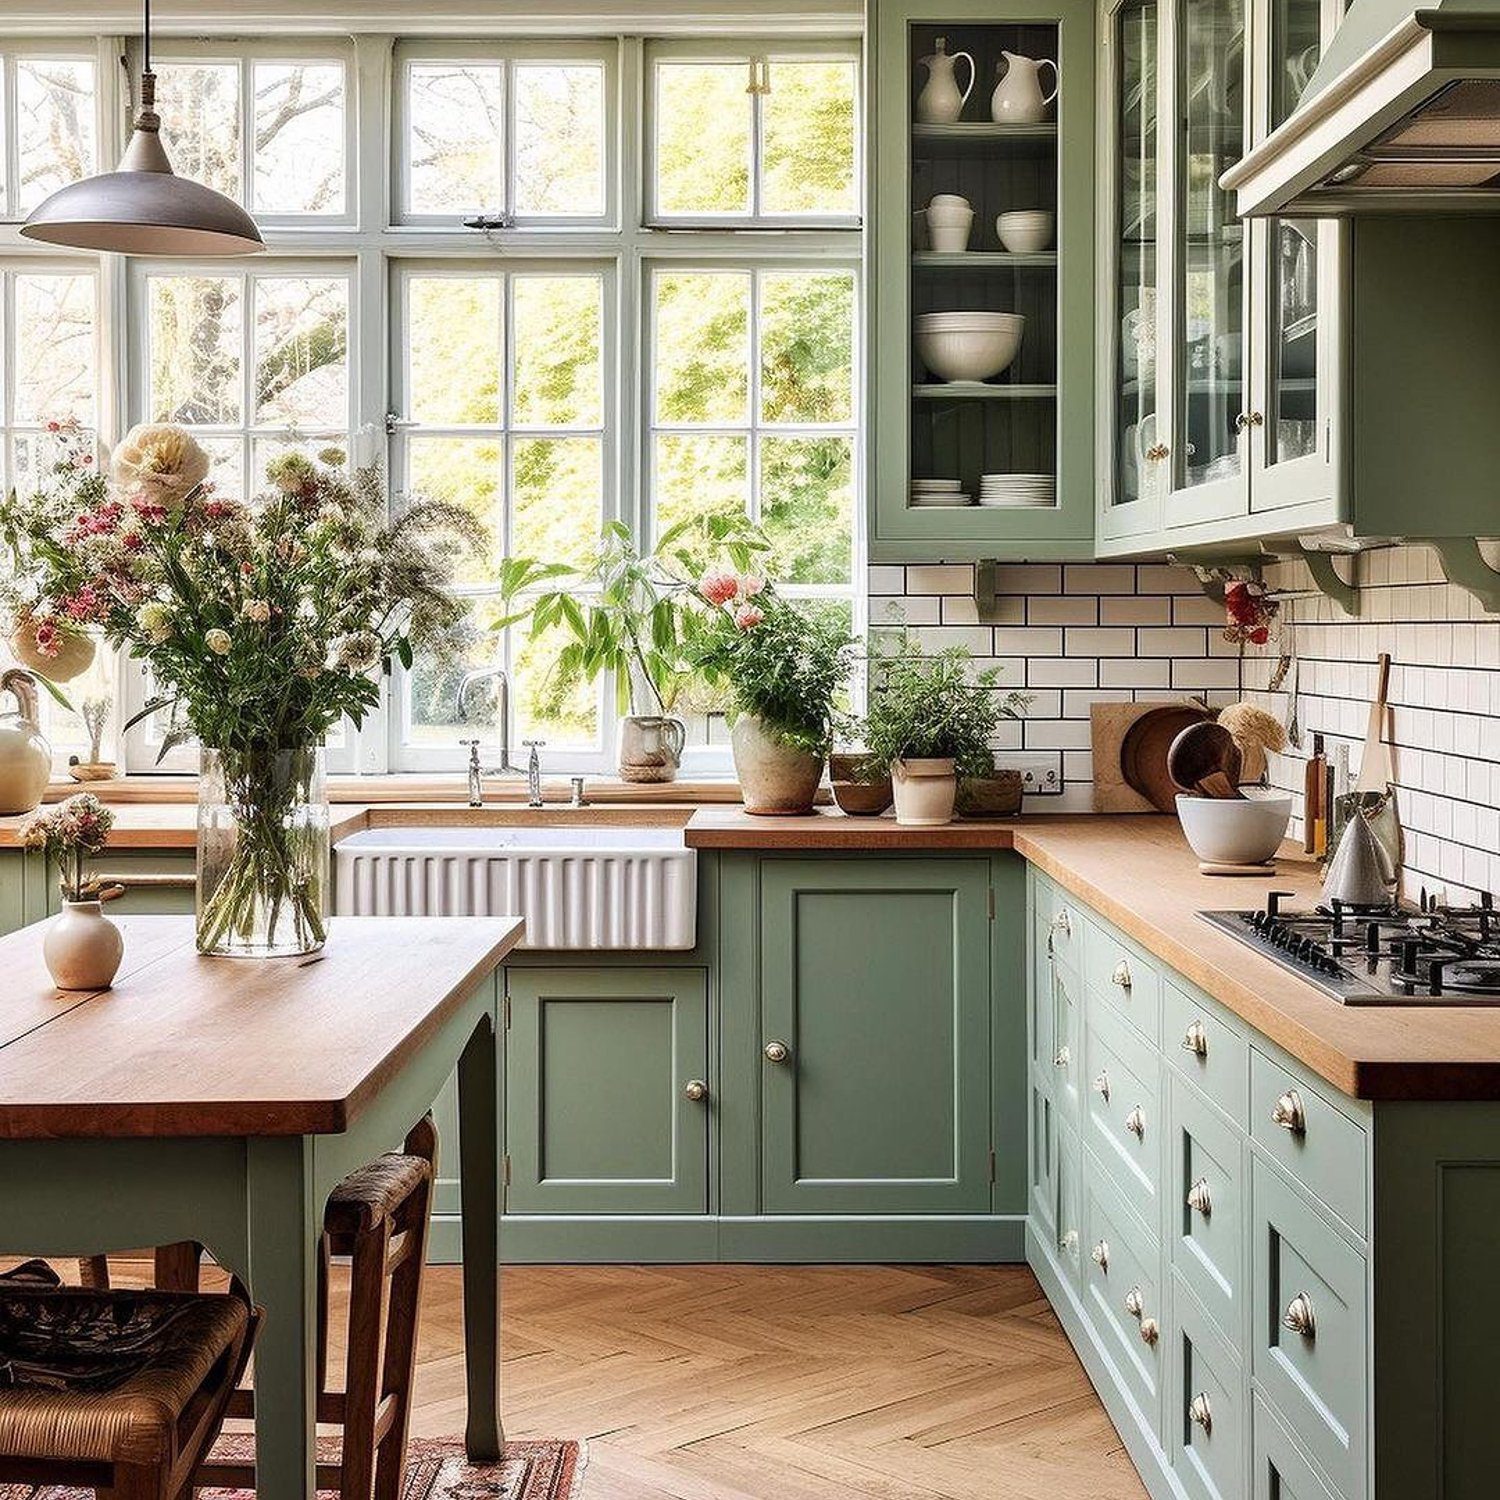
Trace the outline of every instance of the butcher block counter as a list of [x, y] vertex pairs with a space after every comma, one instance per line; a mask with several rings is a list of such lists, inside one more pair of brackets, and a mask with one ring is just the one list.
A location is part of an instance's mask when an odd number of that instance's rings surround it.
[[1500, 1100], [1500, 1007], [1452, 1006], [1345, 1007], [1270, 960], [1199, 919], [1201, 909], [1262, 907], [1270, 890], [1291, 892], [1290, 905], [1312, 905], [1319, 895], [1317, 866], [1288, 845], [1274, 877], [1210, 877], [1201, 873], [1174, 820], [1159, 816], [1041, 816], [1002, 821], [959, 821], [936, 828], [902, 828], [889, 818], [850, 818], [834, 810], [787, 818], [751, 816], [740, 809], [716, 808], [697, 811], [685, 830], [688, 846], [706, 850], [939, 852], [1011, 848], [1065, 889], [1344, 1093], [1369, 1100]]

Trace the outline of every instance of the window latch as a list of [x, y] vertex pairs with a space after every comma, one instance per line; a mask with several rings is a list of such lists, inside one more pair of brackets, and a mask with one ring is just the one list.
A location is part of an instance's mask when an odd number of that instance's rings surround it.
[[478, 214], [467, 217], [462, 220], [463, 227], [482, 231], [503, 230], [515, 228], [515, 220], [513, 215], [506, 211], [492, 214]]
[[387, 436], [394, 436], [399, 432], [416, 425], [414, 421], [404, 418], [394, 411], [388, 411], [384, 417], [384, 431]]

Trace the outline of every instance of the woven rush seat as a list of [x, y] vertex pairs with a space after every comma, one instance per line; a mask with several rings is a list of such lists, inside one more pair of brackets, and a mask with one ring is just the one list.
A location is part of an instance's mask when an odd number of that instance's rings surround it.
[[150, 1292], [102, 1294], [84, 1289], [34, 1287], [0, 1283], [0, 1457], [157, 1466], [172, 1461], [180, 1450], [182, 1422], [196, 1402], [226, 1400], [249, 1330], [250, 1312], [241, 1300], [231, 1296]]
[[[432, 1174], [432, 1161], [422, 1156], [391, 1152], [348, 1174], [333, 1190], [326, 1204], [324, 1222], [325, 1231], [336, 1238], [368, 1233], [380, 1220], [393, 1217], [406, 1201], [429, 1185]], [[337, 1248], [335, 1253], [349, 1253]]]

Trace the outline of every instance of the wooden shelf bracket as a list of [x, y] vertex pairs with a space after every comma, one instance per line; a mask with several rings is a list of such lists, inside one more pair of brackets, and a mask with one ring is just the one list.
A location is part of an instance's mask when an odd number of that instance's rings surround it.
[[1487, 613], [1500, 614], [1500, 572], [1487, 561], [1476, 538], [1464, 537], [1419, 538], [1410, 537], [1409, 542], [1429, 545], [1437, 554], [1448, 582], [1468, 592]]

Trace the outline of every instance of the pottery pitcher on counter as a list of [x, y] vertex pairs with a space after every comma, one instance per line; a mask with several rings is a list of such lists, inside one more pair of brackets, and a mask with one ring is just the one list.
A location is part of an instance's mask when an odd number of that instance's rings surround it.
[[[992, 94], [991, 111], [993, 121], [1002, 124], [1035, 124], [1045, 120], [1048, 108], [1057, 97], [1060, 80], [1056, 63], [1047, 58], [1036, 59], [1006, 51], [1001, 52], [1003, 72]], [[1044, 67], [1052, 70], [1052, 89], [1044, 93], [1041, 83], [1041, 71]]]
[[[927, 80], [915, 103], [915, 118], [919, 123], [940, 124], [957, 122], [974, 85], [976, 72], [973, 56], [965, 52], [948, 54], [944, 36], [936, 39], [934, 53], [919, 60], [919, 65], [927, 70]], [[967, 84], [961, 91], [957, 85], [956, 64], [960, 60], [967, 62], [969, 70]]]
[[36, 682], [29, 672], [14, 667], [0, 675], [0, 695], [9, 693], [16, 699], [16, 713], [0, 714], [0, 814], [28, 813], [40, 804], [50, 779], [51, 750], [39, 727]]

